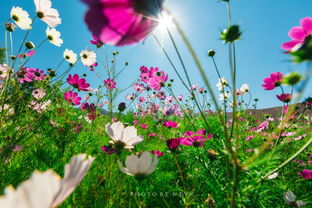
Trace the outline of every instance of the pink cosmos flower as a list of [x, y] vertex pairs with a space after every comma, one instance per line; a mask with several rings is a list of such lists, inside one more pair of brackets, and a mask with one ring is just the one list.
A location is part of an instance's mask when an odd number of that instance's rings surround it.
[[89, 8], [86, 14], [85, 19], [89, 29], [99, 40], [106, 44], [110, 44], [119, 46], [137, 43], [148, 35], [158, 24], [157, 20], [158, 15], [162, 9], [163, 0], [154, 0], [144, 1], [140, 0], [136, 1], [130, 0], [81, 0], [87, 4]]
[[95, 112], [96, 109], [95, 104], [92, 103], [90, 104], [86, 102], [87, 103], [82, 103], [80, 107], [79, 108], [79, 109], [90, 113], [91, 112]]
[[144, 103], [145, 102], [145, 98], [143, 97], [139, 97], [138, 99], [140, 103]]
[[69, 75], [67, 79], [67, 81], [70, 85], [79, 90], [84, 91], [88, 91], [88, 87], [91, 85], [85, 82], [87, 81], [83, 78], [80, 78], [78, 74], [74, 74], [76, 75]]
[[18, 58], [24, 58], [32, 56], [36, 53], [35, 52], [34, 50], [30, 50], [28, 53], [20, 54], [19, 53]]
[[288, 42], [283, 43], [282, 45], [282, 49], [286, 50], [287, 52], [294, 51], [304, 44], [305, 40], [310, 36], [311, 38], [312, 34], [312, 18], [310, 17], [306, 17], [300, 20], [300, 26], [293, 27], [289, 32], [288, 34], [289, 36], [292, 40]]
[[174, 122], [170, 120], [169, 121], [165, 121], [163, 122], [163, 126], [169, 128], [178, 128], [178, 123], [176, 122]]
[[32, 91], [32, 95], [35, 99], [39, 100], [43, 98], [46, 94], [46, 93], [45, 89], [39, 88], [40, 89], [36, 89]]
[[146, 124], [141, 124], [141, 128], [144, 129], [148, 129], [148, 125]]
[[39, 80], [37, 81], [43, 80], [46, 76], [46, 74], [44, 74], [44, 71], [37, 69], [30, 69], [30, 70], [33, 74], [34, 75], [33, 78], [35, 80]]
[[140, 68], [140, 72], [143, 73], [147, 73], [149, 71], [147, 67], [145, 66], [141, 66]]
[[281, 101], [287, 103], [291, 101], [292, 97], [292, 95], [288, 93], [284, 93], [280, 95], [276, 95], [277, 98]]
[[142, 82], [147, 83], [148, 83], [148, 82], [150, 78], [150, 74], [148, 73], [141, 73], [140, 76]]
[[302, 178], [307, 179], [312, 179], [312, 170], [309, 170], [305, 169], [301, 171], [297, 174], [300, 175]]
[[182, 101], [183, 97], [183, 95], [179, 95], [177, 98], [177, 100]]
[[175, 151], [180, 145], [180, 143], [183, 138], [173, 138], [175, 139], [170, 139], [166, 141], [167, 145], [167, 146], [171, 151]]
[[156, 94], [156, 98], [157, 97], [162, 100], [165, 100], [166, 97], [165, 92], [161, 91], [160, 91]]
[[114, 154], [117, 150], [117, 148], [114, 148], [110, 146], [102, 146], [101, 149], [104, 153], [109, 154]]
[[254, 135], [251, 135], [249, 136], [245, 139], [247, 141], [255, 137]]
[[90, 43], [94, 45], [96, 45], [97, 48], [99, 48], [103, 46], [103, 42], [99, 40], [96, 36], [92, 35], [93, 40], [90, 40]]
[[135, 83], [134, 86], [134, 90], [137, 92], [143, 92], [145, 89], [144, 84]]
[[212, 134], [210, 134], [206, 136], [206, 130], [204, 129], [200, 129], [202, 130], [199, 130], [195, 133], [191, 131], [189, 131], [185, 132], [184, 136], [186, 136], [181, 140], [181, 144], [187, 146], [202, 147], [203, 145], [207, 140], [212, 138]]
[[154, 73], [153, 74], [152, 78], [149, 79], [148, 83], [152, 90], [153, 89], [155, 90], [158, 91], [163, 87], [165, 86], [165, 83], [168, 79], [168, 75], [166, 74], [162, 71], [158, 71]]
[[69, 103], [75, 105], [80, 105], [81, 97], [78, 97], [78, 93], [70, 91], [66, 92], [64, 94], [64, 99]]
[[266, 90], [272, 90], [281, 85], [282, 80], [284, 76], [281, 72], [277, 72], [273, 73], [268, 77], [263, 80], [264, 84], [261, 86]]
[[116, 88], [116, 81], [115, 83], [114, 79], [107, 78], [109, 79], [105, 80], [104, 81], [104, 85], [107, 89], [111, 91], [112, 90], [115, 88]]
[[17, 76], [19, 83], [30, 82], [32, 82], [34, 77], [34, 75], [31, 69], [32, 68], [24, 67], [22, 68], [17, 72]]
[[161, 152], [158, 150], [154, 151], [156, 150], [152, 150], [151, 153], [157, 156], [158, 158], [163, 156], [165, 152]]

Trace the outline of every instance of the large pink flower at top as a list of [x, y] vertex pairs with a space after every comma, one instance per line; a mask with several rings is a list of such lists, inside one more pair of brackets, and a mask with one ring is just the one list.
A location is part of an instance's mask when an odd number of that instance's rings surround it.
[[93, 35], [106, 44], [118, 45], [119, 46], [133, 44], [145, 38], [158, 24], [157, 18], [159, 13], [162, 9], [162, 4], [164, 0], [81, 0], [89, 5], [89, 9], [85, 16], [85, 20], [89, 28]]
[[282, 81], [282, 80], [284, 76], [281, 72], [273, 72], [275, 73], [271, 73], [270, 77], [268, 77], [263, 80], [264, 84], [261, 86], [266, 90], [272, 90], [281, 85]]
[[300, 25], [302, 26], [297, 26], [292, 28], [289, 32], [288, 34], [292, 41], [286, 42], [282, 44], [282, 49], [289, 51], [294, 50], [294, 49], [299, 47], [303, 44], [305, 40], [308, 36], [312, 36], [312, 18], [310, 17], [306, 17], [302, 19], [301, 18]]

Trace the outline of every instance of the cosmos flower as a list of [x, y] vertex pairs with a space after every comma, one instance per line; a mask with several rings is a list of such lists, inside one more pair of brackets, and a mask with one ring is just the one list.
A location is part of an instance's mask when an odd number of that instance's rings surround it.
[[216, 85], [219, 91], [222, 91], [224, 88], [225, 87], [229, 86], [228, 81], [223, 77], [220, 79], [219, 79], [218, 83]]
[[45, 98], [46, 93], [45, 89], [39, 88], [37, 89], [36, 89], [32, 91], [32, 95], [35, 99], [39, 100], [43, 98], [44, 96]]
[[116, 4], [116, 0], [81, 0], [87, 4], [89, 8], [85, 16], [85, 20], [91, 33], [104, 43], [121, 46], [136, 43], [143, 39], [151, 32], [155, 29], [158, 24], [157, 18], [162, 9], [163, 0], [136, 1], [130, 0], [118, 0]]
[[34, 0], [34, 1], [36, 8], [37, 17], [38, 17], [50, 27], [54, 28], [55, 27], [60, 24], [61, 24], [61, 19], [59, 18], [59, 14], [57, 10], [53, 8], [50, 7], [52, 7], [52, 3], [51, 0]]
[[80, 105], [81, 97], [78, 96], [78, 93], [70, 91], [66, 92], [64, 94], [64, 99], [69, 103], [75, 105]]
[[8, 186], [5, 190], [5, 195], [0, 198], [0, 207], [11, 208], [53, 208], [59, 205], [74, 191], [76, 187], [81, 181], [84, 177], [89, 169], [94, 159], [93, 157], [88, 157], [84, 154], [79, 154], [71, 159], [70, 163], [65, 165], [64, 178], [62, 178], [56, 173], [50, 169], [44, 172], [35, 171], [28, 180], [24, 181], [18, 186], [16, 190], [11, 186]]
[[284, 192], [284, 201], [288, 204], [294, 207], [298, 207], [299, 208], [306, 205], [308, 203], [301, 201], [296, 201], [296, 197], [297, 198], [295, 194], [291, 191], [286, 191], [288, 192]]
[[156, 156], [152, 157], [154, 156], [149, 152], [147, 151], [145, 152], [144, 152], [138, 156], [136, 155], [131, 155], [127, 157], [125, 163], [126, 167], [123, 167], [123, 166], [120, 161], [118, 161], [120, 170], [125, 173], [132, 176], [137, 176], [137, 177], [141, 176], [145, 176], [151, 174], [156, 169], [158, 162], [158, 157]]
[[202, 147], [203, 145], [207, 140], [207, 139], [211, 139], [212, 135], [213, 134], [210, 134], [206, 136], [206, 131], [204, 129], [200, 129], [202, 130], [198, 130], [195, 134], [194, 132], [190, 131], [185, 132], [184, 137], [185, 138], [181, 139], [181, 145], [190, 146], [198, 147]]
[[88, 86], [89, 88], [90, 84], [85, 82], [87, 81], [83, 78], [80, 78], [78, 74], [74, 74], [73, 76], [71, 75], [68, 76], [67, 80], [68, 84], [69, 84], [75, 88], [82, 91], [88, 91]]
[[289, 32], [288, 34], [289, 36], [292, 40], [288, 42], [283, 43], [281, 48], [289, 52], [290, 51], [291, 52], [295, 51], [302, 46], [307, 38], [312, 36], [312, 18], [310, 17], [306, 17], [300, 20], [300, 26], [293, 27]]
[[118, 148], [119, 149], [125, 148], [128, 149], [133, 149], [135, 145], [143, 141], [144, 140], [143, 136], [138, 136], [137, 133], [137, 129], [133, 126], [124, 127], [123, 123], [122, 123], [118, 121], [111, 124], [108, 124], [104, 127], [106, 127], [106, 131], [112, 140], [112, 141]]
[[49, 26], [46, 30], [46, 35], [51, 44], [52, 44], [59, 47], [63, 44], [63, 40], [60, 38], [61, 34], [61, 33], [54, 28], [50, 29]]
[[163, 126], [169, 128], [178, 128], [178, 123], [170, 120], [169, 121], [165, 121], [163, 122]]
[[31, 29], [32, 21], [29, 17], [29, 16], [28, 12], [19, 7], [12, 7], [10, 15], [12, 19], [13, 19], [17, 26], [23, 30], [27, 30]]
[[165, 152], [161, 152], [158, 150], [154, 151], [156, 150], [152, 150], [151, 152], [152, 154], [157, 156], [158, 158], [163, 156]]
[[291, 101], [292, 97], [292, 95], [288, 93], [284, 93], [280, 95], [276, 95], [277, 98], [281, 101], [285, 103], [287, 103]]
[[182, 138], [176, 138], [167, 140], [166, 143], [168, 148], [172, 151], [174, 151], [180, 146], [181, 142], [181, 140], [184, 138], [180, 137]]
[[228, 99], [231, 95], [232, 94], [228, 91], [226, 91], [219, 94], [219, 100], [222, 100], [220, 101], [224, 100], [228, 100]]
[[96, 36], [92, 35], [93, 40], [90, 40], [90, 43], [97, 46], [97, 48], [99, 48], [103, 46], [103, 42], [99, 40]]
[[95, 53], [91, 50], [83, 50], [80, 54], [81, 60], [83, 64], [84, 65], [88, 67], [89, 67], [96, 63], [96, 57], [97, 57], [96, 53]]
[[32, 56], [35, 54], [35, 50], [30, 50], [29, 52], [21, 54], [18, 55], [18, 58], [24, 58]]
[[312, 179], [312, 170], [309, 170], [305, 169], [301, 171], [297, 174], [300, 175], [302, 178], [307, 179]]
[[282, 83], [282, 82], [284, 75], [280, 72], [273, 72], [275, 73], [271, 73], [270, 77], [268, 77], [263, 80], [264, 84], [261, 86], [266, 90], [272, 90], [281, 85]]
[[105, 80], [104, 81], [104, 85], [107, 89], [111, 91], [112, 90], [115, 88], [116, 88], [116, 81], [115, 83], [114, 79], [107, 78], [109, 79]]
[[32, 74], [33, 72], [34, 77], [33, 75], [33, 79], [38, 81], [43, 80], [46, 76], [46, 74], [44, 74], [44, 71], [37, 69], [31, 68], [29, 69]]
[[76, 63], [77, 61], [77, 54], [72, 51], [73, 50], [65, 49], [64, 53], [63, 54], [64, 59], [70, 64], [72, 64], [72, 65]]
[[143, 92], [145, 89], [144, 84], [135, 83], [134, 86], [134, 90], [137, 92]]
[[156, 71], [158, 72], [153, 73], [152, 78], [151, 77], [148, 81], [148, 85], [149, 83], [150, 88], [155, 90], [158, 91], [163, 87], [165, 86], [165, 83], [168, 79], [168, 75], [164, 73], [166, 72], [160, 71]]
[[240, 88], [240, 92], [244, 94], [248, 92], [249, 92], [249, 86], [247, 84], [243, 84]]
[[9, 66], [5, 64], [0, 64], [0, 81], [2, 81], [6, 80], [7, 76], [10, 74], [11, 70]]
[[20, 69], [17, 73], [17, 75], [16, 73], [19, 83], [32, 82], [34, 77], [34, 74], [32, 73], [32, 69], [27, 67], [24, 67]]

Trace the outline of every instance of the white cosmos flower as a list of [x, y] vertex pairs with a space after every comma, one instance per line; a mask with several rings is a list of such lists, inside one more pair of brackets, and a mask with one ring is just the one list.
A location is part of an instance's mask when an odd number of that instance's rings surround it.
[[240, 88], [240, 92], [242, 92], [244, 94], [248, 92], [249, 92], [249, 86], [247, 84], [243, 84]]
[[228, 81], [223, 77], [220, 79], [219, 79], [218, 83], [215, 85], [217, 86], [219, 91], [222, 91], [224, 87], [228, 86]]
[[51, 43], [59, 47], [63, 44], [63, 40], [60, 38], [61, 34], [61, 33], [54, 28], [50, 29], [49, 26], [46, 31], [46, 35], [47, 37], [50, 42]]
[[64, 59], [69, 63], [71, 64], [75, 64], [77, 60], [77, 54], [72, 51], [73, 50], [66, 49], [63, 54]]
[[106, 131], [112, 140], [113, 143], [116, 144], [122, 144], [126, 149], [130, 149], [134, 148], [134, 145], [139, 143], [143, 141], [144, 140], [143, 136], [138, 136], [137, 133], [137, 129], [133, 126], [124, 127], [123, 123], [119, 122], [115, 122], [112, 124], [107, 124], [106, 127]]
[[148, 175], [152, 173], [156, 168], [158, 163], [158, 159], [157, 156], [153, 156], [150, 152], [146, 151], [147, 152], [143, 152], [139, 157], [135, 155], [131, 155], [127, 157], [125, 163], [126, 167], [124, 168], [120, 161], [118, 161], [119, 165], [121, 171], [129, 175], [133, 176], [137, 176]]
[[230, 92], [226, 91], [227, 92], [224, 92], [220, 94], [219, 95], [219, 100], [223, 101], [221, 100], [227, 100], [230, 96], [231, 95]]
[[84, 154], [80, 154], [71, 159], [70, 164], [65, 165], [65, 172], [63, 180], [57, 173], [50, 169], [44, 172], [35, 171], [32, 175], [30, 179], [23, 182], [18, 186], [16, 190], [11, 186], [7, 187], [5, 190], [5, 195], [0, 198], [0, 207], [7, 208], [51, 208], [56, 207], [62, 203], [74, 190], [84, 177], [89, 169], [94, 159], [93, 157], [88, 157]]
[[80, 54], [81, 60], [84, 65], [89, 67], [96, 63], [96, 53], [95, 53], [91, 50], [83, 50]]
[[43, 98], [46, 94], [46, 93], [45, 89], [39, 88], [37, 89], [36, 89], [32, 91], [32, 95], [35, 99], [39, 100]]
[[29, 17], [29, 16], [28, 12], [19, 7], [12, 7], [10, 15], [11, 17], [17, 25], [19, 27], [23, 30], [27, 30], [31, 29], [32, 20]]
[[51, 8], [52, 6], [51, 0], [34, 0], [34, 4], [35, 2], [37, 16], [50, 27], [54, 28], [55, 27], [60, 24], [61, 24], [61, 19], [59, 18], [59, 14], [57, 10], [53, 8]]

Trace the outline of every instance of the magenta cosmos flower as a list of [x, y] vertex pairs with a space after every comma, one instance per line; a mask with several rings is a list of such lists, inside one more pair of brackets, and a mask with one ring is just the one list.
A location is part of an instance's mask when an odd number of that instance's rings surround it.
[[79, 90], [84, 91], [88, 91], [88, 87], [91, 85], [85, 82], [87, 81], [83, 78], [80, 78], [78, 74], [74, 74], [76, 75], [69, 75], [67, 79], [67, 81], [70, 85]]
[[292, 95], [288, 93], [284, 93], [280, 95], [276, 95], [279, 100], [286, 103], [290, 102], [292, 98]]
[[152, 76], [153, 77], [148, 80], [148, 85], [149, 83], [150, 88], [155, 90], [158, 91], [163, 87], [165, 86], [165, 83], [168, 79], [168, 75], [164, 73], [166, 72], [160, 71], [155, 72]]
[[170, 139], [166, 141], [167, 145], [167, 146], [171, 151], [175, 151], [180, 145], [180, 143], [183, 138], [173, 138], [175, 139]]
[[30, 69], [30, 70], [33, 74], [34, 75], [33, 78], [35, 80], [39, 80], [37, 81], [43, 80], [46, 76], [44, 73], [44, 71], [37, 69]]
[[169, 121], [165, 121], [163, 122], [163, 126], [169, 128], [178, 128], [178, 123], [176, 122], [174, 122], [170, 120]]
[[301, 171], [297, 174], [300, 175], [302, 178], [307, 179], [312, 179], [312, 170], [305, 169]]
[[283, 43], [282, 45], [282, 49], [289, 51], [294, 51], [304, 44], [304, 43], [307, 38], [312, 36], [312, 18], [310, 17], [306, 17], [300, 20], [300, 26], [293, 27], [289, 32], [288, 34], [289, 36], [292, 40], [288, 42]]
[[78, 97], [78, 93], [70, 91], [66, 92], [64, 94], [64, 99], [69, 103], [75, 105], [80, 105], [81, 97]]
[[116, 81], [115, 83], [114, 79], [107, 78], [109, 79], [105, 80], [104, 81], [104, 85], [107, 89], [111, 91], [112, 90], [115, 88], [116, 88]]
[[154, 151], [156, 150], [152, 150], [151, 152], [152, 154], [157, 156], [158, 157], [162, 157], [163, 156], [165, 152], [161, 152], [158, 150]]
[[268, 77], [263, 80], [264, 84], [261, 86], [266, 90], [272, 90], [281, 85], [282, 81], [282, 80], [284, 76], [281, 72], [275, 72], [271, 74], [270, 77]]
[[17, 76], [19, 83], [32, 82], [34, 77], [34, 75], [31, 68], [25, 67], [21, 68], [17, 73]]
[[187, 146], [202, 147], [203, 145], [207, 140], [212, 138], [212, 134], [210, 134], [206, 136], [206, 130], [204, 129], [200, 129], [202, 130], [199, 130], [195, 133], [191, 131], [186, 131], [184, 135], [186, 137], [181, 140], [181, 144]]
[[138, 42], [147, 36], [151, 32], [153, 31], [158, 24], [157, 18], [162, 9], [162, 4], [164, 0], [81, 0], [84, 2], [90, 7], [86, 14], [85, 19], [89, 29], [95, 37], [105, 44], [110, 44], [119, 46], [133, 44]]

